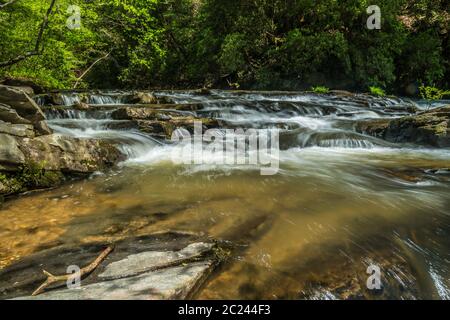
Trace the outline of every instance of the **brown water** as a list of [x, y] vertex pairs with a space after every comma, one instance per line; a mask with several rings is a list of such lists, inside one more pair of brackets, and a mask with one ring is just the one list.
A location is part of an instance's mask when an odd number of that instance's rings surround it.
[[[171, 146], [160, 146], [150, 143], [137, 145], [138, 153], [118, 169], [92, 177], [88, 180], [70, 183], [58, 189], [21, 197], [6, 203], [1, 209], [2, 224], [0, 228], [0, 265], [5, 266], [29, 254], [58, 245], [106, 241], [167, 230], [176, 230], [202, 233], [216, 239], [229, 241], [234, 249], [228, 262], [212, 277], [199, 294], [200, 299], [261, 299], [406, 298], [450, 299], [450, 173], [450, 151], [425, 149], [417, 146], [386, 146], [368, 137], [353, 143], [352, 137], [341, 143], [336, 139], [333, 146], [293, 145], [280, 152], [280, 172], [273, 176], [261, 176], [259, 170], [249, 167], [220, 166], [209, 164], [199, 166], [174, 163], [169, 155]], [[330, 132], [329, 125], [339, 123], [340, 118], [320, 115], [310, 116], [286, 115], [285, 122], [296, 120], [301, 128], [315, 123], [320, 125], [309, 130]], [[380, 293], [366, 289], [367, 267], [374, 264], [381, 267], [383, 288]], [[266, 113], [244, 112], [237, 115], [237, 120], [258, 116], [262, 127], [267, 127], [267, 119], [261, 120]], [[105, 130], [81, 128], [76, 134], [105, 134]], [[179, 102], [186, 102], [182, 95]], [[230, 101], [232, 106], [241, 104]]]

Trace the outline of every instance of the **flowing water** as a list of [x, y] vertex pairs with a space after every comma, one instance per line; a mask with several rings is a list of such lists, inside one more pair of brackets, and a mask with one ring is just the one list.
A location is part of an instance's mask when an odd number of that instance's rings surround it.
[[[215, 91], [206, 96], [187, 92], [161, 92], [157, 94], [178, 103], [200, 103], [203, 107], [195, 113], [200, 116], [214, 117], [233, 127], [263, 129], [280, 128], [280, 171], [274, 176], [262, 176], [255, 166], [220, 165], [206, 158], [202, 165], [183, 164], [183, 159], [174, 159], [172, 151], [179, 146], [151, 137], [132, 129], [119, 129], [109, 115], [122, 100], [100, 95], [91, 97], [90, 103], [110, 105], [94, 112], [68, 110], [61, 113], [48, 113], [50, 126], [57, 132], [72, 136], [108, 139], [115, 142], [129, 157], [119, 168], [105, 173], [96, 173], [87, 180], [69, 183], [60, 188], [18, 198], [7, 202], [0, 210], [2, 221], [0, 229], [0, 263], [4, 266], [32, 253], [58, 245], [112, 240], [166, 230], [178, 230], [198, 233], [228, 242], [233, 248], [231, 257], [201, 290], [198, 297], [208, 299], [326, 299], [345, 298], [450, 299], [450, 150], [425, 148], [416, 145], [394, 144], [358, 133], [353, 129], [356, 123], [363, 120], [398, 117], [408, 114], [399, 99], [375, 99], [364, 107], [350, 99], [287, 93], [231, 93]], [[371, 264], [381, 268], [382, 290], [374, 292], [366, 289], [367, 269]], [[76, 94], [65, 95], [65, 104], [70, 105], [77, 101]]]

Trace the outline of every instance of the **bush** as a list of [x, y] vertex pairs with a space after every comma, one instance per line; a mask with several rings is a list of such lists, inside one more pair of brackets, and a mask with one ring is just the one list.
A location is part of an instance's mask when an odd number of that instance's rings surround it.
[[378, 87], [372, 86], [368, 89], [370, 89], [370, 94], [376, 96], [382, 97], [386, 95], [385, 91], [382, 89]]
[[317, 87], [312, 87], [311, 89], [314, 93], [321, 94], [326, 94], [330, 92], [329, 88], [322, 86], [315, 86]]
[[444, 98], [445, 96], [449, 96], [450, 94], [450, 90], [442, 90], [438, 88], [431, 86], [422, 86], [418, 89], [420, 90], [420, 94], [422, 98], [429, 101], [440, 100]]

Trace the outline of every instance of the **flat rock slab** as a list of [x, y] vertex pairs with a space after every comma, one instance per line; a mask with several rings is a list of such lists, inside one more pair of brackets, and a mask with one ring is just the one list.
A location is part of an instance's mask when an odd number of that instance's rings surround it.
[[218, 260], [215, 253], [216, 245], [209, 240], [190, 234], [169, 232], [141, 237], [123, 240], [115, 244], [114, 251], [100, 264], [96, 270], [81, 281], [81, 289], [68, 289], [65, 283], [58, 284], [59, 287], [50, 288], [40, 295], [32, 297], [31, 293], [47, 279], [41, 270], [46, 270], [55, 275], [65, 275], [68, 266], [76, 265], [82, 268], [89, 264], [106, 248], [106, 244], [93, 244], [74, 247], [62, 246], [40, 252], [28, 257], [23, 260], [0, 271], [0, 299], [73, 300], [103, 300], [164, 299], [185, 299], [193, 296], [218, 264]]

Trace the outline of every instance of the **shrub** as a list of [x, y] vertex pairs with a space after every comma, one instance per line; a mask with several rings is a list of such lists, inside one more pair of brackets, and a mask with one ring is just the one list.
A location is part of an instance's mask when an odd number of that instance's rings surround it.
[[378, 87], [373, 86], [369, 88], [370, 90], [370, 94], [376, 96], [382, 97], [386, 95], [385, 91], [382, 89]]
[[326, 94], [330, 92], [329, 88], [322, 86], [314, 86], [316, 87], [312, 87], [311, 89], [314, 93], [321, 94]]

